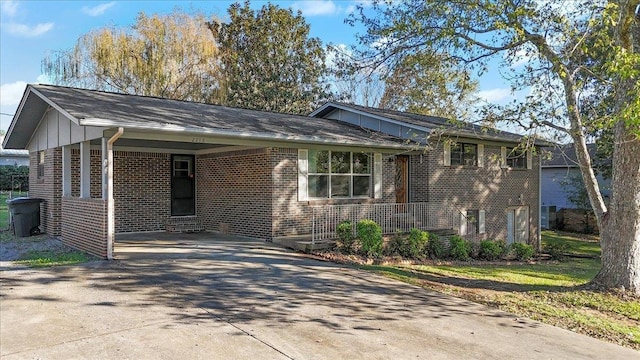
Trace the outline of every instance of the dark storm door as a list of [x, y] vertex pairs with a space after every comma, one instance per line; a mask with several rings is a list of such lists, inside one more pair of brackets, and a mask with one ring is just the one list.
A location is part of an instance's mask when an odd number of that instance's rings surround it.
[[171, 190], [171, 216], [180, 216], [195, 215], [195, 175], [194, 156], [190, 155], [172, 155], [172, 167]]

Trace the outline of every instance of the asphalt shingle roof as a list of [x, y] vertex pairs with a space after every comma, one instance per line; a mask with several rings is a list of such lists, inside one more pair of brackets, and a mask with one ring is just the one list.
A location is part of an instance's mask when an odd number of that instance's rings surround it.
[[373, 115], [422, 127], [432, 131], [439, 130], [449, 131], [454, 130], [458, 133], [463, 134], [468, 134], [469, 137], [476, 138], [481, 138], [489, 136], [512, 142], [518, 142], [522, 140], [522, 135], [495, 129], [484, 128], [481, 126], [463, 121], [453, 122], [446, 118], [392, 110], [369, 107], [351, 104], [336, 102], [330, 102], [329, 105], [333, 104], [363, 112]]
[[47, 85], [29, 85], [78, 120], [87, 119], [103, 119], [112, 121], [115, 126], [128, 126], [147, 127], [155, 129], [183, 127], [193, 129], [232, 131], [239, 135], [256, 134], [264, 134], [282, 138], [299, 138], [329, 139], [334, 142], [349, 145], [368, 144], [387, 145], [396, 147], [402, 143], [401, 139], [340, 122], [305, 116], [259, 111], [201, 103], [82, 89]]

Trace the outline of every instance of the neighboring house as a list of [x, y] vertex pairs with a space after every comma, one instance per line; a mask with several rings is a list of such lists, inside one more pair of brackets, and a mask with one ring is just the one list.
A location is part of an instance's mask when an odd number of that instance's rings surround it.
[[[563, 209], [577, 209], [578, 206], [570, 201], [568, 191], [571, 186], [573, 186], [571, 179], [580, 178], [581, 174], [573, 144], [565, 144], [549, 148], [550, 152], [550, 156], [542, 160], [541, 191], [542, 191], [541, 210], [543, 215], [542, 222], [542, 228], [555, 228], [555, 214]], [[610, 179], [605, 179], [600, 175], [596, 176], [602, 195], [607, 202], [611, 192], [610, 186]], [[587, 144], [588, 150], [592, 158], [596, 155], [596, 144]]]
[[0, 136], [0, 166], [29, 166], [29, 150], [24, 150], [6, 149], [1, 145], [4, 140], [4, 136]]
[[354, 216], [374, 218], [391, 232], [409, 225], [431, 230], [448, 228], [473, 239], [496, 238], [539, 245], [539, 159], [530, 152], [512, 151], [522, 137], [501, 131], [486, 131], [474, 125], [450, 125], [445, 119], [328, 102], [309, 117], [273, 113], [188, 102], [44, 85], [28, 85], [4, 142], [6, 148], [29, 149], [31, 165], [30, 195], [44, 199], [42, 225], [47, 234], [60, 235], [65, 243], [106, 258], [112, 258], [114, 233], [163, 230], [183, 226], [271, 240], [304, 235], [319, 239], [333, 233], [337, 222]]

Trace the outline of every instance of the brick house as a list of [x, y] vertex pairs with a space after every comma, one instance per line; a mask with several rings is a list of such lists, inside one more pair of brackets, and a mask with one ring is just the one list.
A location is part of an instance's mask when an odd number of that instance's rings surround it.
[[114, 233], [162, 231], [167, 229], [210, 230], [271, 240], [298, 236], [325, 237], [344, 216], [365, 216], [374, 218], [392, 231], [412, 225], [430, 230], [446, 228], [473, 239], [493, 238], [539, 245], [540, 172], [538, 155], [513, 150], [522, 137], [502, 131], [484, 131], [473, 124], [451, 125], [445, 119], [330, 102], [306, 117], [188, 102], [45, 85], [28, 85], [3, 143], [6, 148], [30, 150], [30, 196], [42, 198], [42, 230], [72, 246], [106, 258], [113, 258]]

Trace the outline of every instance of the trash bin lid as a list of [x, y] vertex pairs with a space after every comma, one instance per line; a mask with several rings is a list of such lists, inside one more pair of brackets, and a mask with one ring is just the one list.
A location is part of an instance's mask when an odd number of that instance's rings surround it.
[[39, 203], [43, 202], [43, 199], [37, 198], [21, 197], [17, 197], [19, 198], [10, 199], [6, 200], [7, 204], [12, 205], [18, 204], [35, 203]]

